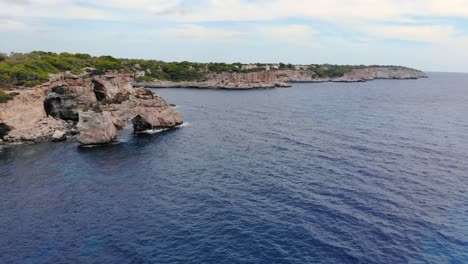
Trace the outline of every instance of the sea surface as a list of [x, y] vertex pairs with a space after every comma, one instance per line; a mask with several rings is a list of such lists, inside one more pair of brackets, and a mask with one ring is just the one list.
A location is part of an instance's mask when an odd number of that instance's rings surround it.
[[73, 141], [4, 148], [0, 151], [0, 263], [319, 263], [468, 263], [468, 74], [430, 73], [428, 79], [400, 81], [384, 80], [360, 83], [295, 84], [292, 88], [240, 91], [182, 89], [158, 89], [154, 90], [176, 106], [187, 122], [179, 129], [145, 134], [133, 135], [130, 128], [122, 132], [117, 143], [102, 147], [81, 148]]

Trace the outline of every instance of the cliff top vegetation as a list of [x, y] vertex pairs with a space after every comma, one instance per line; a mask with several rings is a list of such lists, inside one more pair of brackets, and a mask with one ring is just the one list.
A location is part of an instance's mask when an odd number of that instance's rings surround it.
[[[182, 61], [184, 62], [165, 62], [157, 60], [129, 59], [120, 59], [109, 56], [101, 56], [97, 57], [82, 53], [73, 54], [64, 52], [60, 53], [38, 51], [34, 51], [29, 53], [14, 53], [8, 54], [0, 53], [0, 87], [4, 88], [22, 86], [31, 87], [48, 81], [51, 74], [56, 74], [67, 71], [76, 74], [87, 72], [91, 74], [101, 74], [108, 71], [127, 72], [136, 73], [137, 81], [151, 81], [155, 79], [173, 81], [187, 81], [202, 80], [206, 75], [211, 73], [232, 72], [255, 72], [265, 70], [266, 64], [257, 63], [247, 69], [245, 69], [241, 63], [201, 63]], [[314, 71], [319, 77], [338, 77], [355, 68], [361, 68], [366, 66], [332, 65], [309, 65], [308, 70]], [[279, 63], [271, 70], [280, 70], [295, 69], [295, 65], [289, 64]]]

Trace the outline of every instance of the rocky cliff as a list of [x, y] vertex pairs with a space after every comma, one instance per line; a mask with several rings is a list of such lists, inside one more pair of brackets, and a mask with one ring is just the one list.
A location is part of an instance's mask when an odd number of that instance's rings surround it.
[[342, 77], [321, 77], [311, 70], [286, 70], [264, 71], [248, 73], [228, 73], [210, 74], [206, 75], [202, 81], [192, 82], [182, 82], [158, 81], [147, 83], [136, 83], [135, 86], [139, 86], [157, 88], [198, 88], [221, 89], [250, 89], [263, 88], [286, 87], [291, 87], [288, 83], [301, 82], [359, 82], [377, 79], [416, 79], [426, 77], [424, 73], [417, 70], [404, 67], [369, 67], [365, 68], [357, 68], [347, 72]]
[[169, 128], [182, 124], [182, 120], [179, 114], [159, 96], [155, 95], [148, 90], [133, 89], [133, 76], [126, 74], [113, 74], [98, 76], [77, 76], [70, 74], [61, 74], [56, 76], [48, 83], [26, 90], [20, 90], [18, 94], [14, 99], [0, 105], [0, 139], [7, 143], [36, 142], [64, 139], [64, 135], [78, 135], [78, 141], [83, 144], [95, 144], [108, 142], [114, 140], [119, 130], [133, 121], [135, 125], [135, 130], [158, 128]]
[[205, 76], [203, 80], [192, 82], [180, 82], [158, 81], [147, 83], [139, 83], [135, 86], [139, 86], [155, 88], [194, 88], [217, 89], [255, 89], [281, 87], [288, 87], [291, 86], [279, 80], [276, 72], [270, 71], [261, 71], [263, 72], [239, 73], [229, 73], [209, 74]]
[[365, 68], [357, 68], [345, 73], [340, 77], [330, 77], [322, 78], [312, 71], [304, 70], [295, 70], [277, 71], [278, 80], [285, 82], [357, 82], [368, 81], [378, 79], [417, 79], [426, 77], [425, 73], [421, 71], [404, 67], [369, 67]]

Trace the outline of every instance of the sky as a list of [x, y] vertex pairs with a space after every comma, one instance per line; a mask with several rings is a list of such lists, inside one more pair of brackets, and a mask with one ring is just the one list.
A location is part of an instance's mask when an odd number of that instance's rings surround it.
[[336, 64], [403, 65], [427, 71], [468, 72], [468, 0], [219, 0], [0, 0], [0, 52], [26, 52], [37, 50], [60, 52], [77, 52], [126, 58], [156, 59], [167, 61], [229, 62], [279, 62], [299, 64], [326, 63]]

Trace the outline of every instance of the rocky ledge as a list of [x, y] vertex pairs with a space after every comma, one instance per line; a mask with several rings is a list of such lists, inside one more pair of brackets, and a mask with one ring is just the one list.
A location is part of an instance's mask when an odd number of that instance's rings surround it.
[[134, 85], [138, 87], [159, 88], [190, 88], [213, 89], [226, 89], [235, 90], [284, 87], [292, 87], [289, 83], [308, 82], [312, 83], [333, 82], [361, 82], [379, 79], [417, 79], [427, 77], [424, 72], [406, 67], [367, 67], [365, 68], [357, 68], [345, 73], [342, 77], [326, 78], [321, 78], [314, 72], [310, 70], [286, 70], [266, 71], [247, 73], [231, 73], [209, 74], [202, 81], [186, 82], [158, 81], [141, 83], [137, 83]]
[[82, 144], [100, 144], [112, 141], [117, 137], [119, 130], [132, 123], [136, 132], [151, 129], [173, 128], [183, 123], [181, 115], [162, 98], [146, 89], [134, 89], [132, 85], [134, 81], [133, 76], [126, 74], [110, 74], [99, 76], [78, 76], [70, 74], [60, 74], [47, 83], [27, 90], [18, 90], [19, 94], [14, 99], [0, 105], [0, 138], [3, 143], [33, 143], [47, 141], [61, 141], [72, 135], [78, 135], [77, 139]]

